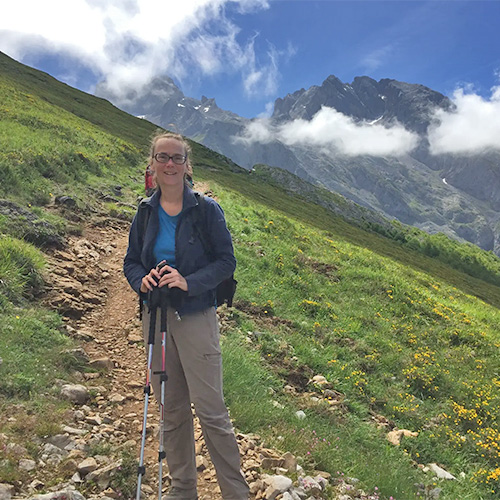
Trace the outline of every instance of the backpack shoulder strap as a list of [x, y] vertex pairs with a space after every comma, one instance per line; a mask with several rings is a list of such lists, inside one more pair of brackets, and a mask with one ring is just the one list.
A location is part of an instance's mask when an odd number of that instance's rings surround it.
[[198, 206], [193, 208], [192, 213], [193, 213], [194, 227], [201, 242], [205, 250], [212, 259], [213, 257], [213, 253], [211, 245], [209, 236], [207, 232], [206, 219], [206, 205], [205, 196], [198, 192], [194, 192], [196, 198], [198, 202]]
[[142, 239], [142, 243], [144, 243], [146, 231], [147, 229], [151, 212], [151, 208], [147, 202], [146, 204], [147, 199], [143, 199], [140, 203], [138, 209], [137, 215], [138, 231]]
[[[137, 213], [136, 218], [138, 226], [138, 233], [141, 240], [141, 246], [144, 244], [145, 236], [151, 212], [151, 208], [147, 202], [146, 204], [146, 199], [142, 199], [139, 205]], [[139, 293], [139, 319], [142, 320], [142, 316], [144, 304], [143, 302], [143, 298]]]

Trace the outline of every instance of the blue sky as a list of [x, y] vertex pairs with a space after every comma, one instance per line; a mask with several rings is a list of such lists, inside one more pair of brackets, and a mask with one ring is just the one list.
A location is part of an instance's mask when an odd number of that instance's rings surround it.
[[[235, 21], [241, 28], [240, 38], [250, 37], [254, 33], [260, 33], [254, 42], [263, 62], [271, 46], [283, 55], [279, 56], [279, 74], [276, 96], [282, 96], [299, 89], [321, 84], [326, 77], [333, 74], [348, 84], [357, 76], [366, 75], [378, 80], [388, 78], [414, 83], [421, 83], [449, 96], [456, 88], [472, 85], [479, 95], [489, 96], [491, 87], [499, 84], [500, 58], [500, 1], [355, 1], [280, 1], [271, 3], [271, 8], [253, 14], [236, 16]], [[237, 103], [231, 95], [219, 99], [222, 103], [227, 101], [231, 109], [239, 108], [250, 115], [254, 109], [251, 101]], [[225, 85], [220, 77], [215, 82], [207, 81], [206, 87], [211, 95], [216, 95], [218, 85]]]
[[[457, 106], [455, 114], [436, 114], [439, 124], [434, 135], [436, 153], [462, 151], [465, 145], [475, 144], [474, 148], [500, 148], [500, 0], [181, 0], [19, 0], [3, 6], [0, 18], [0, 50], [20, 61], [40, 69], [73, 86], [92, 94], [97, 83], [105, 81], [116, 105], [122, 103], [128, 89], [139, 90], [155, 76], [170, 75], [187, 96], [200, 99], [202, 95], [215, 98], [220, 107], [249, 118], [269, 116], [275, 99], [303, 88], [319, 85], [332, 73], [345, 83], [364, 75], [377, 79], [388, 78], [425, 85], [449, 96]], [[331, 140], [330, 131], [342, 123], [345, 130], [372, 134], [373, 130], [364, 130], [346, 118], [327, 110], [315, 123], [299, 124], [312, 129], [320, 123], [326, 124], [325, 142]], [[418, 141], [401, 130], [396, 130], [399, 145], [393, 149], [399, 153], [412, 149]], [[269, 135], [269, 123], [260, 122], [245, 136], [249, 141]], [[292, 140], [287, 130], [272, 131], [283, 140]], [[375, 126], [374, 145], [380, 142], [378, 134], [386, 134], [381, 126]]]

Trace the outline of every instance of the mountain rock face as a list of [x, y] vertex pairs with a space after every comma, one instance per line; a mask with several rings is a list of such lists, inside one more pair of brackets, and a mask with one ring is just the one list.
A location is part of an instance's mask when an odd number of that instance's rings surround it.
[[339, 193], [361, 205], [382, 212], [384, 216], [418, 227], [432, 233], [442, 232], [453, 238], [471, 242], [500, 256], [500, 154], [491, 152], [477, 155], [431, 155], [425, 136], [437, 107], [448, 112], [455, 106], [447, 97], [424, 86], [387, 79], [376, 81], [366, 76], [356, 77], [350, 85], [331, 75], [319, 86], [299, 90], [275, 101], [274, 111], [267, 123], [275, 128], [296, 120], [310, 121], [323, 107], [332, 108], [356, 122], [375, 123], [389, 127], [396, 122], [421, 138], [418, 148], [403, 156], [349, 156], [340, 152], [324, 151], [313, 145], [287, 145], [271, 137], [253, 143], [237, 140], [254, 121], [219, 108], [214, 100], [204, 97], [200, 100], [186, 97], [170, 78], [156, 78], [138, 95], [127, 95], [128, 104], [122, 104], [101, 89], [95, 92], [132, 114], [141, 116], [163, 127], [177, 131], [230, 158], [241, 166], [251, 169], [257, 163], [285, 169], [308, 181]]

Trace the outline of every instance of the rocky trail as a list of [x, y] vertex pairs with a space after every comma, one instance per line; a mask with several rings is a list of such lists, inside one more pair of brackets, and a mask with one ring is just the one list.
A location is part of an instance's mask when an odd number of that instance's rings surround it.
[[[127, 246], [128, 224], [106, 219], [98, 224], [86, 227], [82, 236], [71, 236], [66, 249], [54, 251], [50, 259], [45, 305], [57, 310], [64, 316], [66, 332], [78, 341], [79, 347], [72, 353], [77, 361], [94, 369], [75, 371], [77, 384], [60, 381], [60, 395], [74, 403], [60, 434], [39, 442], [38, 462], [23, 457], [23, 445], [11, 443], [5, 446], [15, 447], [19, 457], [19, 467], [25, 471], [25, 480], [16, 484], [0, 484], [0, 499], [77, 500], [130, 498], [120, 488], [117, 478], [124, 476], [123, 450], [128, 449], [135, 458], [139, 456], [144, 404], [143, 388], [146, 368], [146, 356], [141, 334], [137, 298], [126, 282], [122, 270], [122, 260]], [[259, 436], [237, 433], [244, 473], [251, 487], [251, 499], [267, 499], [300, 500], [326, 498], [345, 500], [356, 498], [377, 499], [378, 495], [368, 495], [355, 487], [357, 479], [333, 478], [326, 472], [304, 472], [293, 455], [262, 447]], [[158, 498], [158, 413], [155, 401], [151, 397], [148, 415], [148, 427], [145, 458], [146, 474], [143, 480], [142, 499]], [[199, 500], [217, 500], [221, 498], [215, 473], [196, 417], [195, 426]], [[130, 467], [128, 481], [135, 484], [136, 467]], [[169, 485], [168, 468], [164, 463], [164, 489]], [[225, 308], [219, 311], [223, 335]], [[0, 434], [0, 445], [7, 436]]]

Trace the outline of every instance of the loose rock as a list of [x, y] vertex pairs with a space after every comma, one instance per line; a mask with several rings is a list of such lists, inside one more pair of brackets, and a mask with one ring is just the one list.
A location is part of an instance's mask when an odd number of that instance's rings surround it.
[[64, 490], [62, 491], [39, 495], [30, 498], [29, 500], [86, 500], [84, 496], [77, 491], [73, 490]]
[[91, 472], [96, 470], [98, 467], [97, 461], [92, 457], [86, 459], [79, 464], [78, 465], [77, 469], [80, 474], [84, 476]]
[[85, 386], [78, 384], [73, 385], [71, 384], [64, 384], [61, 389], [61, 396], [66, 399], [74, 403], [82, 405], [89, 399], [89, 394], [87, 389]]
[[432, 464], [428, 464], [429, 469], [440, 479], [452, 480], [456, 480], [456, 477], [434, 463], [430, 463]]
[[0, 483], [0, 500], [10, 500], [14, 492], [14, 488], [12, 485], [8, 484]]

